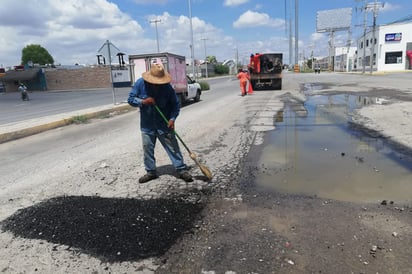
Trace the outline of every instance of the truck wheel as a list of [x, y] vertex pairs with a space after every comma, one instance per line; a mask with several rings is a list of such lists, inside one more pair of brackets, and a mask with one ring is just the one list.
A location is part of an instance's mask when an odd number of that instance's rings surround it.
[[275, 90], [281, 90], [282, 88], [282, 79], [275, 79], [277, 80], [273, 80], [271, 88]]
[[197, 102], [201, 101], [200, 100], [201, 91], [199, 90], [198, 89], [195, 98], [194, 96], [194, 101]]

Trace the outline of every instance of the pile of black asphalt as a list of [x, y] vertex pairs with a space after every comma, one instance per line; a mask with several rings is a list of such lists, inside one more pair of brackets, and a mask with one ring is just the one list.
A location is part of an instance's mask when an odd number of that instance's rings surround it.
[[110, 262], [135, 261], [149, 257], [162, 255], [173, 245], [180, 236], [190, 230], [204, 207], [204, 202], [193, 198], [197, 193], [187, 193], [183, 195], [175, 195], [171, 197], [145, 200], [133, 198], [107, 198], [95, 196], [63, 196], [50, 199], [20, 210], [8, 218], [1, 222], [1, 230], [10, 232], [16, 237], [45, 240], [58, 245], [65, 245], [68, 249], [88, 254], [103, 261]]

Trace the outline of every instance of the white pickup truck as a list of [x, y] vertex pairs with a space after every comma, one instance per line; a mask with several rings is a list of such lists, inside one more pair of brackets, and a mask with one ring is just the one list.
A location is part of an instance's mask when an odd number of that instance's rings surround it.
[[151, 65], [155, 63], [162, 63], [166, 70], [168, 71], [172, 78], [171, 84], [175, 90], [178, 98], [181, 105], [189, 100], [193, 100], [196, 102], [200, 100], [201, 92], [201, 85], [189, 77], [186, 73], [186, 61], [184, 56], [174, 54], [165, 52], [165, 53], [142, 54], [138, 55], [129, 55], [129, 59], [131, 78], [133, 84], [137, 79], [141, 77], [142, 73], [150, 70]]

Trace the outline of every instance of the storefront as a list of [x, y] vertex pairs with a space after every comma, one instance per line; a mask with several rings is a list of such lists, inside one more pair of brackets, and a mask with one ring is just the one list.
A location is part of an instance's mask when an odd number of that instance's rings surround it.
[[357, 48], [358, 48], [356, 56], [356, 70], [360, 71], [364, 70], [369, 71], [371, 70], [371, 60], [373, 60], [372, 67], [372, 71], [403, 71], [412, 69], [412, 22], [400, 23], [376, 26], [375, 34], [371, 31], [357, 40]]

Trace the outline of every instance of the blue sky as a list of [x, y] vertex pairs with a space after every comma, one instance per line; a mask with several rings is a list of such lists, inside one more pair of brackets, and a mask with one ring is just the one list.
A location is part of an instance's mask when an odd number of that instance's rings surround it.
[[[22, 49], [28, 44], [39, 44], [47, 49], [55, 60], [56, 64], [71, 65], [76, 64], [95, 64], [97, 51], [108, 39], [127, 55], [157, 52], [156, 25], [149, 21], [160, 20], [157, 24], [160, 51], [166, 51], [183, 55], [190, 59], [191, 54], [190, 47], [191, 42], [189, 12], [189, 2], [191, 7], [194, 51], [196, 59], [204, 59], [205, 55], [215, 55], [218, 61], [234, 58], [237, 50], [241, 62], [246, 62], [251, 52], [284, 52], [284, 63], [289, 62], [289, 20], [292, 16], [292, 29], [294, 37], [295, 0], [71, 0], [1, 0], [0, 19], [0, 39], [2, 46], [0, 50], [0, 66], [5, 67], [16, 65], [20, 63]], [[316, 16], [319, 11], [347, 8], [352, 8], [352, 40], [356, 41], [362, 31], [363, 16], [362, 7], [366, 1], [346, 0], [298, 0], [299, 56], [309, 57], [312, 51], [315, 57], [328, 56], [328, 33], [316, 33]], [[380, 7], [377, 19], [377, 24], [384, 24], [412, 15], [412, 0], [390, 0]], [[343, 31], [335, 33], [335, 46], [344, 46], [349, 36]], [[372, 25], [372, 13], [368, 12], [367, 26]]]

